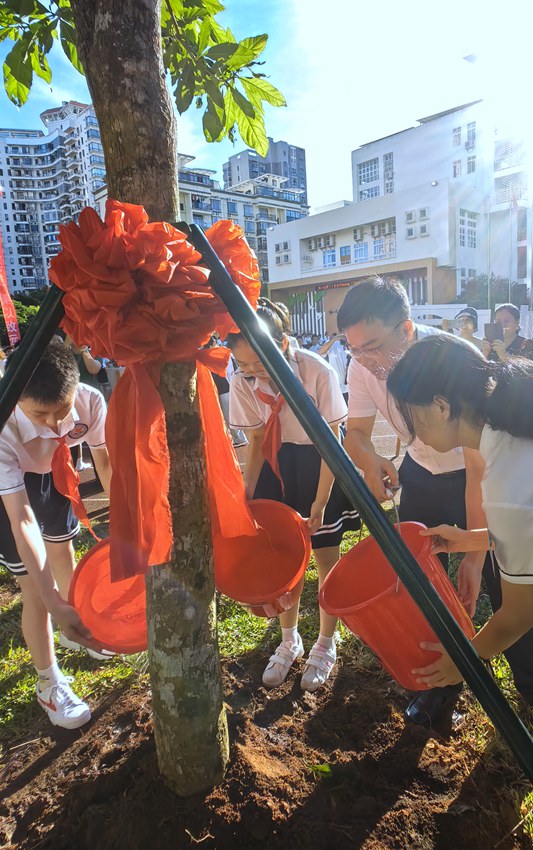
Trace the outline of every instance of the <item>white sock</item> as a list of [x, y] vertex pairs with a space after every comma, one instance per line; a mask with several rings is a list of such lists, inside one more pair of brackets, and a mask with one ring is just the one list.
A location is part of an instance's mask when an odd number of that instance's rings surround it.
[[322, 648], [328, 651], [336, 652], [336, 644], [334, 636], [329, 637], [325, 636], [320, 633], [317, 640], [317, 644]]
[[297, 626], [290, 628], [282, 628], [282, 642], [290, 642], [291, 646], [295, 646], [298, 642], [298, 633]]
[[35, 669], [39, 678], [39, 686], [41, 690], [43, 690], [51, 686], [64, 677], [56, 661], [54, 661], [47, 669], [43, 670]]

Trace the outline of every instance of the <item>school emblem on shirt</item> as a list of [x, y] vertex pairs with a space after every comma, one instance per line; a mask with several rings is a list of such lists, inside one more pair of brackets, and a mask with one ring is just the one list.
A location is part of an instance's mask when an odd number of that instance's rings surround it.
[[89, 429], [87, 425], [81, 422], [76, 422], [72, 430], [68, 432], [67, 436], [72, 439], [79, 439], [85, 436]]

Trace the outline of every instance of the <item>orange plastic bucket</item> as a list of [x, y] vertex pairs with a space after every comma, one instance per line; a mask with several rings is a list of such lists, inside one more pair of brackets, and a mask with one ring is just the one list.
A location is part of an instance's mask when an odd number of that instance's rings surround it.
[[92, 631], [95, 647], [122, 654], [131, 654], [146, 650], [147, 643], [145, 576], [141, 575], [112, 583], [110, 579], [109, 538], [101, 541], [89, 550], [77, 564], [69, 589], [69, 603], [77, 610], [85, 625]]
[[[420, 648], [420, 641], [438, 642], [438, 639], [373, 538], [369, 537], [359, 543], [340, 559], [330, 572], [320, 592], [320, 604], [329, 614], [337, 616], [353, 633], [357, 635], [374, 651], [390, 674], [406, 689], [422, 690], [425, 686], [416, 681], [411, 669], [427, 666], [439, 655]], [[422, 569], [457, 622], [469, 638], [473, 637], [475, 630], [439, 560], [430, 553], [431, 538], [420, 537], [419, 531], [426, 526], [413, 522], [403, 522], [401, 526], [401, 536]]]
[[214, 535], [214, 567], [216, 587], [220, 592], [244, 605], [256, 616], [274, 617], [293, 606], [297, 600], [294, 592], [305, 572], [311, 552], [311, 542], [307, 524], [297, 512], [283, 503], [270, 500], [252, 500], [248, 505], [254, 518], [260, 527], [259, 535], [224, 538], [218, 533]]

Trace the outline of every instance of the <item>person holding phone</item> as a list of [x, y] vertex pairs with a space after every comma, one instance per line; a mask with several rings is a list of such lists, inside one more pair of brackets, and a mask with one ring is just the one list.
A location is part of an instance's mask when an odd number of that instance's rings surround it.
[[499, 306], [494, 315], [494, 323], [485, 325], [485, 337], [482, 342], [482, 352], [487, 359], [495, 361], [505, 362], [513, 357], [525, 357], [533, 360], [533, 341], [519, 335], [520, 325], [519, 327], [520, 311], [515, 305], [508, 303]]
[[[459, 446], [480, 452], [485, 466], [481, 486], [486, 527], [469, 530], [446, 523], [426, 529], [421, 534], [432, 538], [432, 552], [483, 552], [489, 548], [493, 554], [493, 571], [501, 585], [500, 606], [493, 605], [493, 615], [471, 641], [483, 661], [503, 651], [511, 663], [517, 688], [528, 703], [533, 705], [533, 479], [530, 473], [533, 456], [533, 364], [523, 360], [489, 362], [471, 346], [454, 337], [442, 335], [421, 340], [410, 348], [388, 376], [387, 387], [412, 438], [417, 438], [438, 452], [447, 452]], [[440, 644], [424, 643], [422, 648], [442, 653], [439, 658], [425, 667], [414, 670], [420, 683], [433, 688], [450, 686], [461, 681], [462, 675]]]
[[466, 307], [457, 314], [452, 322], [446, 319], [443, 320], [442, 325], [443, 331], [449, 331], [456, 327], [458, 331], [458, 335], [463, 339], [481, 349], [482, 341], [473, 335], [478, 331], [478, 314], [476, 309], [471, 307]]

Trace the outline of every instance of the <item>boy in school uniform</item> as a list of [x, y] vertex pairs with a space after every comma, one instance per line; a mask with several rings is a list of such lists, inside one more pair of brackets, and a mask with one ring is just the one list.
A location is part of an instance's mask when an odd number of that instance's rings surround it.
[[79, 383], [79, 370], [73, 355], [62, 344], [50, 343], [0, 435], [0, 563], [18, 578], [22, 594], [22, 631], [38, 675], [37, 700], [54, 725], [70, 729], [77, 728], [90, 720], [89, 707], [75, 695], [55, 659], [50, 614], [62, 629], [63, 644], [71, 646], [90, 642], [91, 635], [76, 612], [66, 601], [75, 561], [72, 541], [79, 531], [79, 523], [73, 508], [73, 501], [65, 493], [79, 499], [76, 474], [72, 467], [68, 470], [70, 447], [86, 441], [90, 446], [95, 465], [105, 490], [108, 494], [111, 470], [105, 442], [105, 403], [100, 391]]

